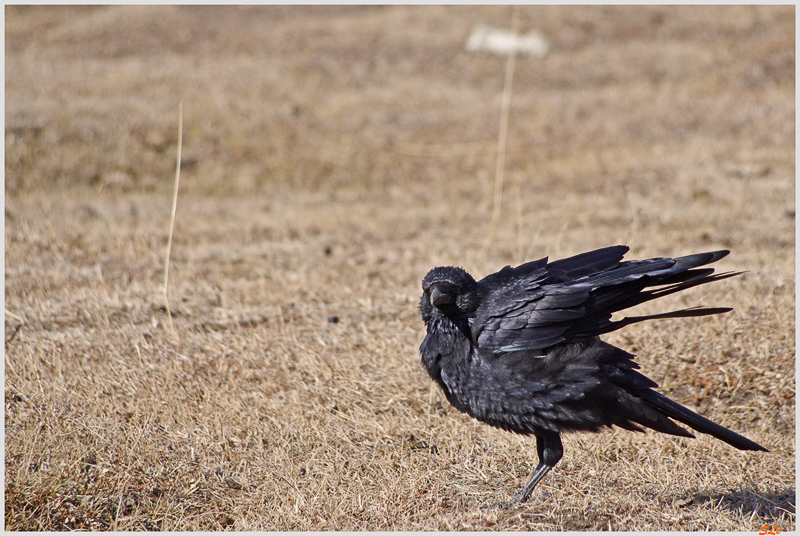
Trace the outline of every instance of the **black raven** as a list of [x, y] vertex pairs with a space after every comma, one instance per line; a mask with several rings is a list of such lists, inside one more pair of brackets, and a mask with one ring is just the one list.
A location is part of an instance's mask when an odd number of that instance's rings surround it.
[[713, 275], [714, 268], [696, 268], [718, 261], [730, 252], [725, 250], [680, 257], [621, 262], [629, 248], [620, 244], [549, 263], [547, 258], [503, 269], [477, 282], [465, 270], [455, 267], [436, 267], [423, 278], [420, 310], [428, 332], [420, 348], [423, 364], [453, 407], [491, 426], [536, 437], [539, 463], [528, 483], [509, 502], [497, 504], [504, 507], [527, 500], [535, 486], [562, 458], [561, 432], [594, 431], [615, 425], [628, 430], [643, 431], [643, 427], [678, 436], [695, 437], [670, 419], [717, 438], [741, 450], [767, 450], [758, 444], [691, 411], [653, 390], [657, 384], [637, 371], [635, 356], [601, 340], [599, 336], [633, 323], [651, 319], [702, 316], [727, 312], [731, 309], [697, 307], [664, 313], [611, 320], [612, 313], [688, 288], [741, 274], [730, 272]]

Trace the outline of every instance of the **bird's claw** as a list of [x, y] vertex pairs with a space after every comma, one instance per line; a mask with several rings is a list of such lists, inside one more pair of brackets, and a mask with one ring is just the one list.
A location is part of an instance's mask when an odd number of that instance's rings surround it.
[[515, 501], [502, 501], [497, 503], [481, 506], [481, 509], [488, 510], [497, 508], [505, 510], [509, 509], [519, 503]]
[[487, 505], [481, 506], [481, 509], [488, 510], [497, 508], [501, 509], [506, 510], [510, 509], [516, 506], [522, 502], [519, 497], [515, 497], [508, 501], [502, 501], [495, 503]]

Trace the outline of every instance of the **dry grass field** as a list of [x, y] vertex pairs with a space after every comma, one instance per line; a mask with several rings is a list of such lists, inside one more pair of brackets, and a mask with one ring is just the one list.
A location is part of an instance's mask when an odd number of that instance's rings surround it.
[[[546, 57], [518, 56], [515, 66], [501, 213], [493, 236], [488, 236], [495, 188], [495, 156], [506, 57], [464, 50], [474, 26], [509, 27], [510, 7], [10, 7], [6, 8], [5, 265], [5, 524], [6, 530], [733, 530], [756, 534], [764, 524], [795, 531], [795, 7], [521, 7], [519, 32], [540, 31], [551, 45]], [[420, 365], [418, 347], [425, 333], [418, 309], [421, 278], [435, 265], [458, 264], [478, 277], [512, 264], [549, 255], [553, 259], [620, 242], [631, 247], [628, 258], [674, 256], [726, 248], [733, 253], [714, 267], [747, 273], [638, 307], [637, 314], [698, 305], [734, 307], [734, 312], [713, 317], [656, 321], [630, 326], [607, 338], [633, 353], [664, 394], [767, 447], [770, 453], [743, 453], [707, 436], [690, 439], [618, 430], [564, 436], [565, 456], [526, 503], [509, 510], [482, 510], [479, 506], [508, 498], [525, 483], [537, 462], [535, 440], [492, 429], [452, 410]], [[185, 115], [181, 185], [170, 266], [171, 331], [163, 297], [163, 273], [172, 199], [180, 101]]]

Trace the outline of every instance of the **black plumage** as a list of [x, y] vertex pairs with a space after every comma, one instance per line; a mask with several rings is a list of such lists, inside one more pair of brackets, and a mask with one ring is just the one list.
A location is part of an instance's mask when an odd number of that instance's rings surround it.
[[549, 263], [547, 258], [503, 269], [476, 282], [464, 269], [453, 267], [436, 267], [424, 277], [420, 309], [428, 332], [420, 348], [424, 366], [454, 407], [485, 423], [517, 433], [536, 436], [540, 462], [526, 486], [505, 506], [527, 500], [535, 486], [563, 455], [560, 433], [575, 431], [596, 431], [614, 425], [630, 430], [643, 431], [643, 427], [678, 436], [694, 437], [692, 433], [677, 425], [673, 419], [703, 433], [709, 434], [741, 450], [766, 450], [762, 446], [687, 409], [653, 390], [658, 385], [641, 373], [633, 355], [601, 340], [599, 336], [635, 322], [652, 319], [702, 316], [727, 312], [729, 308], [691, 308], [665, 313], [612, 320], [612, 313], [691, 287], [740, 274], [731, 272], [714, 275], [713, 268], [697, 268], [721, 260], [729, 251], [718, 251], [675, 258], [656, 258], [640, 261], [621, 261], [629, 248], [620, 244]]

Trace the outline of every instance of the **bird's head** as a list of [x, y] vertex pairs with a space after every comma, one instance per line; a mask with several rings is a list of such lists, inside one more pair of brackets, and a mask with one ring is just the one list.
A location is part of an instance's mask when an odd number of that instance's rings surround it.
[[454, 321], [474, 317], [474, 313], [480, 304], [480, 294], [478, 285], [472, 277], [462, 268], [452, 267], [437, 267], [430, 271], [425, 277], [422, 282], [423, 293], [420, 304], [423, 320], [427, 323], [436, 316], [445, 316]]

